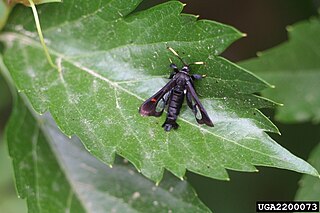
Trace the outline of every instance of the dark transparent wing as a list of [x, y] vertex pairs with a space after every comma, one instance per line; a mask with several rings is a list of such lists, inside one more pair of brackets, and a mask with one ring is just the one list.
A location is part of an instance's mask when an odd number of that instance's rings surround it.
[[196, 93], [192, 83], [191, 81], [187, 81], [186, 87], [187, 91], [186, 93], [187, 103], [188, 105], [194, 113], [196, 119], [199, 124], [205, 124], [209, 126], [214, 126], [206, 111], [200, 101]]
[[172, 89], [176, 84], [176, 80], [174, 79], [173, 79], [170, 81], [161, 89], [151, 97], [144, 102], [140, 107], [139, 109], [139, 113], [144, 116], [157, 116], [155, 117], [161, 116], [167, 103], [167, 101], [170, 95], [170, 92]]

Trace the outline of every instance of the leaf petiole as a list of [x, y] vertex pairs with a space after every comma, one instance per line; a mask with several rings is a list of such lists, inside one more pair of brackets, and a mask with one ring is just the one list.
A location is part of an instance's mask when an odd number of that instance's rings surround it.
[[53, 62], [49, 53], [46, 45], [44, 41], [44, 37], [43, 36], [39, 19], [37, 11], [34, 3], [33, 0], [28, 0], [32, 9], [32, 10], [34, 17], [36, 25], [36, 26], [40, 40], [41, 43], [43, 47], [46, 57], [48, 61], [51, 66], [59, 71], [59, 70], [55, 64]]

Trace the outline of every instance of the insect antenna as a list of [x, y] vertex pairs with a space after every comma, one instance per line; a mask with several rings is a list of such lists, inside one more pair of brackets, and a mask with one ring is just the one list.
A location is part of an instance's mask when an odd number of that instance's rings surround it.
[[198, 62], [194, 62], [188, 65], [202, 65], [206, 63], [201, 61], [200, 61]]
[[[178, 58], [179, 58], [182, 63], [187, 66], [194, 65], [202, 65], [206, 63], [204, 62], [200, 62], [202, 61], [196, 62], [194, 62], [190, 64], [185, 63], [185, 62], [173, 48], [169, 47], [166, 48], [168, 49]], [[169, 59], [171, 63], [172, 63], [171, 59]]]
[[167, 49], [169, 49], [176, 57], [180, 59], [180, 61], [185, 65], [189, 65], [184, 62], [184, 61], [174, 49], [170, 47], [167, 47]]

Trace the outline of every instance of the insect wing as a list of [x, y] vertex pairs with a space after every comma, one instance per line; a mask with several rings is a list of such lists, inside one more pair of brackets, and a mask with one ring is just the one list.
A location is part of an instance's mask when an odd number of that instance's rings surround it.
[[[190, 108], [191, 108], [195, 115], [196, 119], [199, 124], [205, 124], [209, 126], [214, 126], [206, 111], [200, 101], [196, 93], [192, 83], [191, 81], [187, 81], [186, 87], [187, 91], [186, 95], [187, 99], [187, 103]], [[194, 105], [193, 103], [194, 101]]]
[[161, 116], [161, 115], [163, 112], [168, 99], [170, 95], [170, 92], [172, 89], [176, 84], [176, 80], [174, 79], [170, 81], [167, 84], [155, 94], [144, 102], [140, 107], [139, 109], [139, 113], [144, 116], [157, 116], [155, 117]]

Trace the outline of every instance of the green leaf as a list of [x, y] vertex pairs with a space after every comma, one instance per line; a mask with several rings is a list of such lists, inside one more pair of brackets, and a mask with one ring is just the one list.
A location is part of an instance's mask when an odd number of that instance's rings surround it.
[[[9, 4], [14, 5], [14, 4], [18, 4], [18, 3], [22, 4], [26, 6], [30, 6], [30, 4], [29, 0], [7, 0]], [[42, 4], [56, 2], [62, 2], [62, 0], [32, 0], [34, 4]]]
[[[242, 36], [240, 32], [229, 26], [206, 20], [197, 21], [195, 16], [180, 13], [184, 5], [174, 0], [140, 12], [133, 12], [140, 0], [128, 1], [114, 0], [97, 2], [81, 0], [83, 1], [69, 1], [59, 4], [38, 6], [43, 30], [51, 54], [59, 67], [59, 71], [51, 68], [47, 63], [36, 36], [33, 22], [22, 7], [16, 9], [5, 31], [0, 38], [7, 46], [4, 56], [4, 60], [18, 89], [27, 96], [35, 110], [41, 114], [49, 110], [61, 130], [68, 136], [76, 134], [91, 153], [107, 164], [112, 164], [116, 153], [128, 159], [144, 175], [157, 182], [161, 180], [165, 168], [182, 179], [187, 169], [206, 176], [219, 179], [228, 179], [227, 169], [242, 171], [257, 171], [254, 165], [278, 167], [314, 175], [318, 175], [315, 169], [274, 142], [264, 131], [278, 132], [278, 129], [256, 108], [273, 107], [275, 103], [251, 94], [268, 87], [266, 83], [240, 67], [218, 56], [231, 43]], [[196, 61], [204, 61], [206, 65], [193, 67], [193, 73], [205, 74], [209, 77], [195, 83], [202, 102], [216, 127], [198, 126], [192, 112], [184, 106], [178, 120], [180, 127], [177, 131], [165, 132], [161, 126], [165, 118], [141, 117], [138, 112], [139, 105], [166, 83], [170, 72], [168, 66], [170, 58], [179, 65], [179, 61], [167, 49], [168, 45], [173, 48], [189, 63]]]
[[12, 175], [11, 168], [9, 162], [9, 158], [7, 154], [7, 148], [3, 142], [2, 139], [2, 135], [0, 135], [0, 167], [1, 171], [7, 171], [5, 172], [1, 172], [0, 175], [0, 189], [4, 187], [10, 180]]
[[20, 196], [27, 199], [29, 212], [148, 212], [211, 212], [199, 199], [186, 181], [181, 181], [171, 175], [167, 175], [158, 187], [137, 172], [129, 164], [117, 162], [111, 169], [88, 153], [77, 138], [69, 139], [59, 131], [49, 114], [40, 117], [31, 113], [24, 105], [20, 98], [16, 104], [9, 122], [6, 132], [10, 155], [13, 160], [17, 189]]
[[12, 7], [7, 4], [3, 1], [0, 1], [0, 32], [1, 30], [4, 26], [5, 25], [8, 18], [10, 12], [12, 8]]
[[[300, 181], [299, 182], [300, 187], [299, 188], [296, 195], [295, 200], [304, 200], [313, 201], [320, 200], [320, 179], [315, 177], [304, 175]], [[314, 149], [311, 154], [309, 160], [309, 162], [313, 164], [316, 169], [320, 170], [320, 142]]]
[[[4, 110], [7, 110], [8, 106], [10, 106], [11, 102], [10, 92], [8, 87], [6, 83], [0, 73], [0, 89], [1, 93], [0, 106], [0, 114], [2, 117], [2, 113], [6, 111]], [[0, 133], [1, 135], [1, 131]]]
[[[15, 4], [20, 3], [25, 5], [28, 6], [30, 5], [29, 0], [0, 0], [0, 30], [5, 26], [6, 22], [11, 11]], [[40, 4], [56, 2], [60, 2], [63, 0], [33, 0], [34, 4]], [[30, 14], [31, 16], [33, 15], [31, 14]]]
[[319, 91], [320, 73], [320, 51], [318, 47], [320, 46], [320, 22], [319, 18], [314, 18], [307, 21], [301, 22], [287, 28], [289, 32], [289, 41], [263, 53], [259, 54], [259, 58], [239, 63], [241, 65], [258, 74], [270, 82], [275, 85], [275, 89], [267, 89], [261, 93], [267, 97], [285, 104], [277, 109], [276, 117], [279, 121], [292, 123], [310, 121], [320, 123], [320, 95]]
[[14, 186], [13, 179], [13, 170], [9, 155], [8, 154], [8, 150], [1, 136], [0, 141], [0, 195], [0, 212], [11, 213], [23, 212], [27, 212], [26, 204], [24, 200], [17, 198]]

